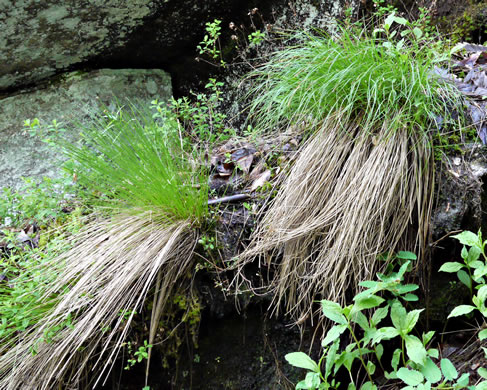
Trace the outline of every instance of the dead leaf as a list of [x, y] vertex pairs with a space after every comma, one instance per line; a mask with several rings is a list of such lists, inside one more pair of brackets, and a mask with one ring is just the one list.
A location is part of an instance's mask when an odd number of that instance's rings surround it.
[[218, 162], [216, 166], [217, 174], [222, 177], [227, 177], [232, 175], [234, 168], [235, 167], [233, 163], [226, 163]]
[[252, 181], [254, 181], [258, 179], [263, 171], [264, 171], [265, 166], [263, 161], [261, 160], [256, 164], [252, 170], [249, 175], [249, 179]]
[[271, 172], [270, 170], [266, 170], [254, 181], [251, 187], [250, 191], [255, 191], [256, 189], [261, 187], [269, 180], [271, 176]]
[[487, 46], [480, 45], [463, 42], [460, 46], [468, 52], [478, 52], [487, 51]]
[[477, 61], [481, 54], [481, 52], [476, 52], [467, 57], [462, 60], [461, 59], [458, 63], [468, 68], [473, 68], [473, 67], [477, 62]]
[[249, 155], [241, 158], [236, 161], [237, 166], [239, 166], [242, 171], [248, 174], [254, 158], [254, 155], [252, 154]]

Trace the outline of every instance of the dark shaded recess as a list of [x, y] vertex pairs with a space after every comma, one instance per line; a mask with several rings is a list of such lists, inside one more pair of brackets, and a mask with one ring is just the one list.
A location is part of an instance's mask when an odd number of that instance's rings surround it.
[[[299, 350], [308, 351], [313, 334], [306, 331], [301, 342], [299, 330], [281, 319], [269, 318], [265, 305], [256, 304], [248, 307], [240, 313], [234, 309], [223, 317], [212, 315], [209, 309], [203, 312], [197, 348], [182, 344], [179, 362], [166, 370], [162, 368], [162, 357], [159, 350], [154, 349], [151, 364], [149, 382], [151, 390], [172, 390], [181, 389], [204, 390], [253, 390], [257, 389], [280, 390], [290, 390], [294, 388], [290, 381], [296, 382], [302, 379], [303, 371], [289, 365], [283, 358], [286, 353]], [[123, 369], [127, 356], [116, 363], [105, 386], [98, 386], [97, 390], [139, 390], [144, 386], [145, 364], [137, 364], [128, 371]], [[312, 356], [319, 359], [319, 340], [315, 340]]]
[[[196, 47], [205, 35], [205, 23], [218, 19], [222, 20], [222, 35], [221, 40], [222, 50], [226, 55], [226, 60], [230, 60], [235, 55], [232, 51], [233, 45], [231, 38], [232, 32], [228, 27], [230, 22], [250, 26], [249, 11], [255, 7], [269, 20], [273, 20], [272, 10], [275, 5], [285, 1], [277, 0], [265, 2], [259, 2], [255, 0], [209, 0], [196, 3], [192, 0], [173, 0], [166, 4], [160, 4], [156, 13], [145, 21], [143, 25], [133, 32], [126, 45], [118, 48], [114, 48], [108, 53], [81, 64], [82, 68], [108, 68], [117, 69], [128, 68], [143, 69], [156, 68], [163, 69], [171, 74], [173, 82], [173, 92], [176, 97], [187, 95], [190, 89], [196, 89], [210, 77], [221, 71], [220, 67], [203, 61], [197, 61], [198, 53]], [[260, 18], [254, 18], [257, 28], [263, 28]]]

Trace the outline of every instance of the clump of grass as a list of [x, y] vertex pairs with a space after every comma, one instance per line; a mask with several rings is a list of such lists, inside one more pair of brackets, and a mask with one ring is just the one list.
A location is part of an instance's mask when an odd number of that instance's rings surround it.
[[403, 128], [415, 133], [422, 132], [427, 133], [438, 116], [448, 117], [449, 106], [457, 99], [453, 94], [453, 88], [440, 82], [433, 72], [435, 63], [445, 59], [438, 41], [431, 39], [424, 41], [414, 35], [412, 31], [407, 30], [409, 39], [393, 40], [390, 26], [382, 33], [377, 31], [373, 34], [355, 28], [341, 28], [337, 36], [323, 34], [316, 36], [299, 33], [292, 37], [298, 44], [275, 52], [267, 63], [250, 75], [254, 80], [254, 88], [249, 92], [252, 96], [251, 111], [260, 127], [267, 129], [294, 124], [301, 124], [311, 128], [321, 127], [320, 123], [333, 117], [347, 128], [350, 122], [356, 122], [359, 117], [361, 131], [375, 133], [380, 124], [387, 122], [391, 133]]
[[276, 310], [283, 306], [299, 323], [312, 315], [312, 302], [320, 298], [344, 302], [348, 288], [356, 291], [359, 281], [372, 277], [378, 268], [377, 257], [384, 252], [393, 252], [398, 246], [422, 253], [426, 243], [432, 203], [434, 177], [431, 133], [436, 131], [435, 117], [450, 118], [449, 109], [459, 102], [458, 93], [433, 75], [434, 64], [440, 57], [432, 40], [424, 41], [420, 29], [403, 29], [402, 39], [395, 39], [391, 26], [394, 22], [407, 26], [407, 21], [393, 15], [387, 18], [382, 29], [372, 35], [363, 29], [342, 28], [338, 35], [294, 36], [300, 43], [275, 53], [266, 64], [252, 74], [255, 80], [251, 110], [254, 120], [262, 127], [271, 130], [290, 126], [310, 135], [288, 176], [254, 232], [251, 243], [240, 259], [241, 268], [258, 256], [261, 264], [272, 266], [276, 270], [271, 282]]
[[[155, 330], [174, 287], [193, 266], [193, 250], [197, 242], [197, 227], [204, 217], [207, 209], [207, 186], [203, 173], [183, 150], [178, 129], [155, 121], [137, 111], [120, 111], [114, 114], [108, 114], [91, 128], [83, 128], [82, 145], [60, 142], [66, 152], [73, 160], [70, 168], [77, 176], [80, 183], [97, 193], [97, 214], [91, 216], [81, 231], [70, 239], [71, 248], [53, 259], [48, 265], [44, 264], [40, 270], [53, 276], [48, 288], [40, 299], [39, 305], [51, 302], [53, 295], [57, 296], [51, 310], [17, 337], [5, 342], [0, 350], [0, 388], [10, 389], [25, 388], [49, 389], [58, 386], [75, 385], [83, 379], [87, 369], [97, 369], [98, 375], [90, 374], [91, 382], [97, 382], [115, 360], [123, 344], [135, 312], [140, 310], [150, 289], [156, 288], [151, 323], [149, 345], [154, 341]], [[127, 318], [119, 313], [132, 313]]]
[[207, 212], [207, 196], [205, 172], [195, 168], [195, 156], [187, 155], [183, 149], [183, 140], [178, 128], [171, 122], [162, 123], [152, 118], [150, 112], [132, 106], [116, 112], [106, 111], [105, 116], [94, 121], [91, 127], [82, 128], [82, 141], [77, 144], [61, 142], [63, 148], [74, 163], [68, 166], [69, 171], [76, 175], [80, 185], [95, 190], [96, 198], [92, 199], [97, 205], [110, 209], [123, 209], [134, 208], [138, 210], [155, 210], [169, 221], [186, 219], [201, 220]]

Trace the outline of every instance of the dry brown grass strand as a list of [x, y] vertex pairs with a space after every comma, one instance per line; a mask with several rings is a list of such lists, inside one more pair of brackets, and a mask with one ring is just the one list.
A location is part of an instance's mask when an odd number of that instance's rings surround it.
[[[73, 248], [55, 260], [64, 264], [63, 270], [56, 279], [45, 299], [69, 285], [69, 290], [57, 304], [52, 313], [18, 340], [16, 346], [8, 345], [0, 353], [0, 389], [29, 389], [48, 390], [63, 385], [65, 379], [71, 376], [73, 385], [82, 378], [89, 364], [94, 373], [89, 374], [98, 382], [114, 362], [123, 344], [133, 318], [134, 310], [140, 309], [159, 272], [163, 272], [164, 276], [158, 283], [158, 310], [162, 311], [175, 285], [182, 275], [186, 274], [192, 265], [192, 253], [196, 240], [195, 233], [188, 221], [176, 222], [170, 225], [161, 225], [149, 211], [134, 215], [123, 215], [114, 219], [93, 221], [76, 237]], [[50, 343], [40, 342], [45, 332], [63, 324], [69, 313], [75, 317], [74, 329], [63, 327]], [[31, 352], [33, 347], [38, 351], [34, 356]], [[124, 313], [131, 313], [126, 320]], [[92, 368], [93, 357], [96, 361]]]
[[[251, 243], [239, 262], [240, 269], [257, 256], [261, 264], [271, 265], [277, 267], [270, 287], [274, 294], [274, 307], [277, 312], [281, 306], [299, 322], [311, 316], [314, 300], [321, 298], [344, 302], [345, 292], [350, 288], [356, 293], [359, 281], [372, 278], [379, 267], [376, 257], [381, 253], [398, 249], [418, 249], [425, 244], [428, 219], [431, 207], [432, 165], [425, 165], [424, 161], [430, 161], [430, 148], [428, 142], [404, 130], [391, 133], [386, 123], [373, 135], [360, 132], [357, 126], [345, 131], [339, 122], [327, 121], [304, 146], [292, 169], [253, 235]], [[407, 244], [404, 239], [408, 230], [417, 229], [417, 221], [419, 225], [413, 244]]]

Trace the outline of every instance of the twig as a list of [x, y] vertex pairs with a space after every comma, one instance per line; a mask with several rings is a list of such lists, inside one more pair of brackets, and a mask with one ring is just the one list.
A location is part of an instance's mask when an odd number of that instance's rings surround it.
[[208, 200], [208, 205], [218, 204], [223, 203], [227, 203], [237, 201], [245, 200], [250, 198], [251, 196], [248, 194], [237, 194], [235, 195], [227, 196], [220, 198], [216, 199]]

